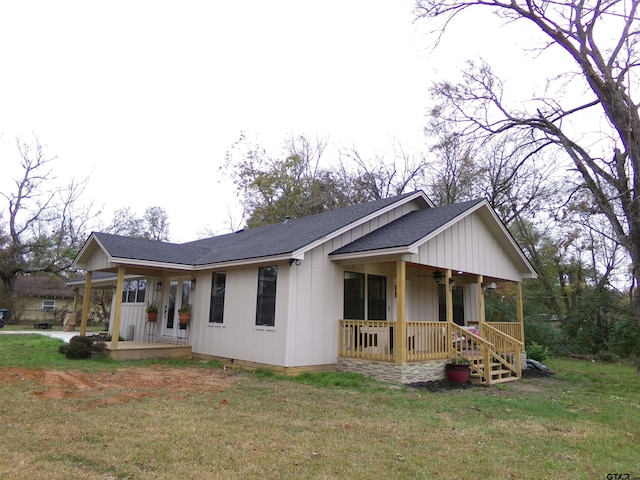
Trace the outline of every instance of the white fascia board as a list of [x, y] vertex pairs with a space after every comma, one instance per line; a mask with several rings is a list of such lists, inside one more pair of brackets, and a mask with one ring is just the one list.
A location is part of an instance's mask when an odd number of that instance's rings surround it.
[[401, 200], [389, 205], [347, 225], [309, 244], [297, 251], [303, 254], [324, 243], [337, 237], [350, 230], [371, 220], [376, 217], [388, 212], [399, 206], [412, 201], [418, 198], [422, 198], [429, 207], [433, 209], [433, 205], [424, 192], [419, 191]]
[[77, 270], [78, 261], [84, 254], [94, 240], [106, 254], [106, 250], [102, 244], [98, 240], [95, 236], [95, 232], [92, 232], [87, 240], [84, 244], [81, 249], [75, 257], [70, 267]]
[[165, 269], [176, 270], [191, 271], [195, 270], [194, 266], [190, 265], [169, 263], [153, 261], [143, 261], [134, 259], [113, 257], [109, 256], [108, 258], [109, 262], [115, 267], [119, 265], [125, 266], [148, 267], [158, 269]]
[[404, 246], [402, 247], [398, 247], [386, 249], [366, 250], [368, 251], [355, 252], [340, 254], [330, 254], [329, 258], [336, 261], [353, 260], [358, 260], [372, 257], [393, 256], [400, 256], [413, 254], [417, 253], [417, 250], [409, 246]]
[[[100, 279], [92, 278], [91, 286], [102, 285], [109, 285], [114, 284], [117, 280], [117, 275], [115, 272], [112, 276], [99, 278]], [[86, 282], [86, 278], [76, 280], [72, 280], [65, 282], [69, 286], [84, 286]], [[124, 280], [128, 280], [140, 278], [145, 278], [145, 275], [135, 274], [125, 274]]]
[[297, 260], [304, 260], [304, 254], [298, 255], [288, 253], [280, 255], [250, 258], [203, 265], [198, 265], [192, 269], [196, 271], [203, 271], [207, 270], [234, 267], [253, 265], [264, 265], [285, 262], [292, 259]]

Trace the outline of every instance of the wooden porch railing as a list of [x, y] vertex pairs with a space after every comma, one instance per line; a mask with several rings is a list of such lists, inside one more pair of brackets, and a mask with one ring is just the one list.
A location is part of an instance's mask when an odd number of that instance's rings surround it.
[[515, 338], [505, 333], [492, 325], [485, 322], [486, 323], [480, 324], [480, 335], [493, 344], [493, 348], [491, 352], [492, 362], [501, 364], [505, 368], [512, 371], [519, 379], [521, 375], [521, 362], [520, 353], [524, 348], [524, 344]]
[[500, 331], [505, 334], [523, 343], [523, 338], [521, 338], [522, 329], [521, 328], [521, 324], [518, 322], [485, 322], [484, 325], [489, 325]]
[[452, 338], [451, 327], [447, 322], [420, 322], [412, 321], [407, 323], [407, 361], [411, 362], [438, 359], [450, 358], [451, 354], [451, 342], [447, 340]]
[[[395, 322], [385, 321], [339, 320], [339, 340], [338, 355], [340, 356], [380, 361], [394, 361], [394, 344]], [[421, 321], [419, 322], [407, 322], [407, 361], [411, 362], [451, 358], [453, 354], [451, 343], [452, 333], [450, 324], [443, 322], [433, 322]]]
[[381, 361], [393, 361], [394, 322], [382, 321], [348, 320], [339, 320], [339, 341], [338, 354], [339, 356]]
[[491, 380], [490, 365], [491, 352], [493, 348], [492, 343], [488, 340], [456, 324], [452, 324], [453, 340], [452, 345], [454, 357], [459, 356], [466, 358], [470, 363], [470, 369], [472, 374], [476, 374], [482, 378], [485, 383], [489, 384]]
[[[518, 322], [501, 322], [498, 326], [494, 323], [481, 322], [478, 326], [479, 335], [463, 327], [445, 322], [412, 321], [407, 322], [406, 359], [411, 362], [445, 359], [461, 356], [467, 358], [471, 364], [471, 372], [479, 376], [488, 384], [495, 382], [499, 371], [502, 379], [509, 371], [519, 378], [521, 374], [521, 364], [520, 353], [524, 347], [522, 342], [502, 330], [519, 335], [520, 330]], [[339, 320], [338, 356], [368, 360], [394, 362], [394, 335], [398, 330], [394, 321]]]

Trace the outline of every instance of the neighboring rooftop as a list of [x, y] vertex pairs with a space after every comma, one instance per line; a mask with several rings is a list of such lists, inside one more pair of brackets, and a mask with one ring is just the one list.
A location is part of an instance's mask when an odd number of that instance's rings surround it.
[[14, 288], [14, 295], [24, 297], [69, 298], [73, 298], [74, 294], [73, 289], [67, 286], [66, 280], [59, 277], [51, 276], [44, 276], [26, 275], [26, 276], [17, 276]]

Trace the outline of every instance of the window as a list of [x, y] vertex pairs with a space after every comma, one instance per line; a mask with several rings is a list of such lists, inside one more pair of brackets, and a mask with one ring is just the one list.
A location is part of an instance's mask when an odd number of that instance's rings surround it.
[[123, 303], [144, 303], [146, 295], [147, 279], [141, 279], [139, 280], [133, 280], [125, 281], [123, 289], [122, 300]]
[[365, 320], [365, 315], [364, 309], [365, 303], [365, 275], [361, 273], [345, 272], [344, 275], [344, 319]]
[[367, 275], [367, 316], [368, 320], [386, 320], [386, 312], [387, 308], [386, 301], [386, 276], [371, 275]]
[[278, 266], [272, 266], [259, 268], [258, 277], [257, 307], [256, 312], [256, 325], [263, 326], [274, 326], [275, 322], [275, 309], [277, 274]]
[[386, 320], [387, 301], [386, 286], [386, 277], [377, 275], [366, 275], [362, 273], [350, 272], [344, 272], [344, 319], [363, 320]]
[[55, 301], [53, 300], [45, 300], [43, 301], [42, 310], [45, 311], [53, 311], [55, 308]]
[[209, 323], [223, 323], [224, 304], [226, 285], [226, 272], [214, 272], [212, 275], [211, 296], [209, 318]]

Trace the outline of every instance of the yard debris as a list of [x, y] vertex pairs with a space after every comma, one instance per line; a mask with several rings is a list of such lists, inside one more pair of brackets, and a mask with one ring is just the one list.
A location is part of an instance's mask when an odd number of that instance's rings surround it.
[[526, 361], [528, 368], [532, 368], [535, 369], [551, 374], [553, 374], [553, 372], [550, 368], [538, 361], [528, 358]]

